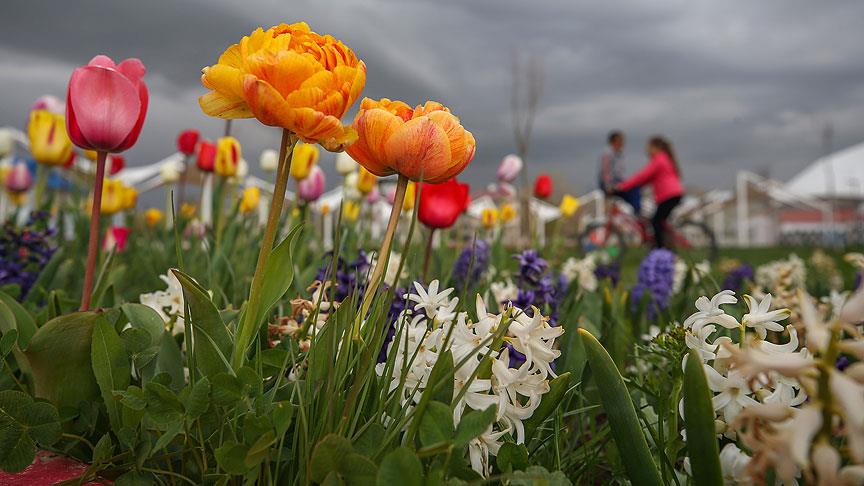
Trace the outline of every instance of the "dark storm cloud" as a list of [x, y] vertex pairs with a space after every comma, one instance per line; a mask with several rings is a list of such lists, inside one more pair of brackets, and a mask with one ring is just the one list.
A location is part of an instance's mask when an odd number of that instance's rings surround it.
[[[632, 170], [641, 162], [641, 142], [652, 133], [666, 133], [677, 143], [689, 185], [705, 187], [728, 187], [739, 168], [766, 171], [785, 179], [820, 154], [822, 125], [834, 124], [836, 148], [864, 139], [864, 34], [858, 25], [864, 16], [864, 3], [854, 0], [819, 2], [800, 0], [769, 0], [757, 2], [621, 1], [610, 2], [489, 0], [399, 1], [394, 0], [340, 1], [55, 1], [13, 0], [0, 19], [0, 124], [20, 125], [32, 100], [44, 93], [63, 94], [70, 70], [101, 51], [118, 58], [137, 56], [146, 62], [153, 103], [139, 143], [128, 155], [133, 164], [153, 161], [172, 151], [175, 133], [188, 126], [200, 127], [210, 138], [219, 135], [223, 123], [204, 117], [198, 108], [200, 67], [213, 62], [225, 47], [259, 25], [305, 19], [318, 31], [334, 34], [355, 49], [369, 67], [365, 96], [400, 98], [415, 104], [432, 98], [448, 103], [478, 139], [478, 155], [464, 177], [480, 185], [490, 178], [499, 159], [513, 149], [510, 121], [511, 57], [514, 49], [536, 56], [543, 64], [545, 85], [529, 160], [532, 173], [547, 171], [560, 175], [573, 189], [586, 190], [594, 185], [596, 160], [605, 131], [617, 126], [630, 134], [629, 163]], [[254, 167], [260, 149], [277, 144], [278, 132], [248, 121], [235, 124], [247, 158]]]

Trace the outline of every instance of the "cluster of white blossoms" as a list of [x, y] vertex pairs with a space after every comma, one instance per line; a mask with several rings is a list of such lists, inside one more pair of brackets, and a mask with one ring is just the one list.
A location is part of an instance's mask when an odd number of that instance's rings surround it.
[[773, 295], [775, 306], [788, 308], [793, 316], [797, 318], [799, 309], [798, 290], [805, 288], [807, 273], [805, 262], [795, 254], [791, 254], [787, 259], [781, 259], [759, 266], [755, 272], [755, 281], [756, 287], [753, 291], [754, 296], [761, 297], [769, 293]]
[[580, 287], [586, 291], [593, 292], [597, 290], [598, 286], [598, 280], [595, 273], [598, 261], [598, 254], [591, 252], [581, 259], [573, 257], [568, 258], [563, 264], [561, 268], [561, 274], [567, 279], [568, 283], [577, 281]]
[[170, 271], [159, 278], [167, 284], [167, 289], [139, 295], [139, 302], [157, 312], [162, 319], [168, 329], [175, 335], [183, 332], [185, 329], [183, 316], [185, 311], [183, 294], [181, 285], [178, 279]]
[[[517, 443], [524, 443], [525, 435], [523, 421], [531, 417], [549, 390], [549, 379], [556, 377], [551, 363], [561, 355], [555, 348], [555, 341], [563, 332], [563, 328], [551, 326], [535, 307], [531, 318], [521, 310], [509, 305], [499, 313], [489, 312], [481, 296], [477, 295], [475, 303], [477, 321], [472, 321], [466, 312], [457, 312], [458, 298], [451, 298], [452, 288], [439, 291], [439, 281], [433, 280], [426, 289], [414, 282], [415, 292], [406, 296], [410, 303], [397, 319], [395, 337], [387, 348], [387, 361], [375, 367], [378, 374], [390, 373], [390, 391], [398, 390], [401, 405], [409, 412], [420, 400], [429, 383], [430, 375], [440, 356], [451, 353], [455, 367], [453, 386], [454, 397], [461, 397], [454, 405], [453, 418], [456, 427], [467, 410], [484, 410], [495, 404], [497, 412], [496, 419], [486, 432], [468, 443], [471, 467], [485, 477], [490, 473], [489, 455], [496, 456], [505, 435], [511, 435]], [[477, 370], [486, 359], [491, 363], [491, 373], [481, 373]], [[511, 360], [511, 353], [519, 353], [525, 360]]]
[[[722, 306], [736, 304], [738, 300], [731, 291], [722, 291], [711, 299], [700, 297], [696, 303], [697, 311], [684, 322], [686, 346], [697, 351], [703, 361], [717, 419], [717, 429], [729, 442], [722, 449], [720, 458], [726, 484], [761, 484], [772, 469], [779, 483], [794, 484], [803, 477], [808, 484], [864, 484], [864, 343], [858, 326], [864, 319], [864, 290], [860, 289], [848, 299], [835, 300], [833, 305], [819, 306], [800, 288], [796, 298], [800, 316], [784, 327], [780, 322], [790, 317], [789, 309], [773, 308], [770, 293], [761, 299], [743, 296], [749, 308], [740, 321], [725, 311]], [[844, 369], [835, 365], [841, 354], [859, 360]], [[798, 279], [787, 268], [782, 270], [784, 279]], [[724, 333], [737, 337], [737, 341], [719, 333], [719, 328], [739, 331]]]
[[683, 259], [676, 255], [674, 267], [673, 284], [672, 289], [674, 293], [679, 293], [682, 289], [685, 279], [690, 271], [690, 283], [694, 285], [700, 283], [703, 277], [709, 275], [711, 268], [710, 262], [707, 260], [695, 263], [691, 266]]

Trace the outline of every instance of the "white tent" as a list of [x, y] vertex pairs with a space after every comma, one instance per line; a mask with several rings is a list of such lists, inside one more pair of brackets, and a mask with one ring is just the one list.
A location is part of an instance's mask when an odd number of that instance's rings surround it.
[[788, 192], [801, 196], [806, 196], [829, 199], [864, 199], [864, 142], [858, 144], [830, 154], [815, 161], [785, 184], [784, 189]]

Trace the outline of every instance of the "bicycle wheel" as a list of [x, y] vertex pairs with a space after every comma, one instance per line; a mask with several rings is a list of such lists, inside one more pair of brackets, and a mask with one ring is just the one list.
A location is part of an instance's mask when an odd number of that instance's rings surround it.
[[716, 261], [718, 254], [718, 249], [715, 234], [708, 226], [701, 222], [685, 220], [675, 224], [672, 240], [676, 253], [683, 258], [691, 262], [699, 262], [706, 260], [712, 262]]
[[579, 245], [584, 252], [599, 251], [605, 251], [611, 258], [619, 260], [622, 258], [627, 246], [626, 241], [620, 231], [615, 227], [602, 222], [595, 222], [588, 225], [579, 236]]

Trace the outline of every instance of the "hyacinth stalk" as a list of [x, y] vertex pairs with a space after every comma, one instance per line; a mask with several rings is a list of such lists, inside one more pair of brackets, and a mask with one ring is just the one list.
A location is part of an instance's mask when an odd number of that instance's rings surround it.
[[80, 311], [87, 311], [90, 307], [96, 261], [98, 256], [99, 231], [101, 212], [101, 204], [104, 178], [105, 166], [107, 152], [103, 151], [97, 151], [96, 171], [94, 185], [94, 191], [92, 204], [87, 256]]
[[377, 291], [385, 272], [388, 261], [393, 239], [398, 223], [406, 193], [409, 180], [406, 176], [399, 174], [391, 213], [386, 231], [376, 260], [376, 264], [371, 274], [368, 287], [365, 293], [354, 324], [353, 336], [355, 340], [360, 340], [360, 326], [368, 310]]
[[267, 221], [251, 286], [249, 298], [242, 322], [239, 323], [234, 353], [232, 357], [232, 365], [235, 370], [240, 368], [244, 364], [247, 349], [258, 326], [257, 317], [259, 311], [264, 273], [269, 256], [273, 248], [284, 203], [294, 146], [298, 140], [298, 136], [287, 130], [283, 130], [280, 148], [279, 161], [274, 188]]

